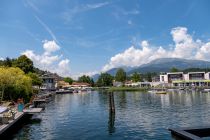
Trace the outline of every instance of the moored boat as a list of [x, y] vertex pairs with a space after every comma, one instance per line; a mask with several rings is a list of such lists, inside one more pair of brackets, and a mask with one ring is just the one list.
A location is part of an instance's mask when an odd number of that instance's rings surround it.
[[71, 89], [60, 89], [56, 91], [56, 94], [66, 94], [73, 93], [73, 90]]

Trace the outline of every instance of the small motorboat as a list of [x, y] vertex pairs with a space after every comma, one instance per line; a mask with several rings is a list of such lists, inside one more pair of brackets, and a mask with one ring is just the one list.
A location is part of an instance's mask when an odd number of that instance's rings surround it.
[[210, 93], [210, 89], [204, 89], [203, 92], [206, 93]]
[[71, 89], [60, 89], [56, 91], [56, 94], [66, 94], [73, 93], [73, 90]]

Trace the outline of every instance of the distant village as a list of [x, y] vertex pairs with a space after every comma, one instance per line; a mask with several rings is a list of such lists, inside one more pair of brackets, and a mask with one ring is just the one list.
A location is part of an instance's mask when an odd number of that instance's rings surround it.
[[[113, 79], [112, 85], [115, 87], [123, 87], [121, 86], [130, 87], [158, 87], [162, 86], [167, 87], [205, 87], [210, 86], [210, 72], [190, 72], [186, 73], [182, 72], [169, 72], [167, 73], [162, 73], [158, 76], [152, 77], [152, 81], [151, 82], [147, 81], [141, 82], [135, 82], [132, 80], [126, 80], [125, 82], [121, 82], [114, 80]], [[72, 84], [70, 84], [62, 79], [53, 74], [49, 73], [41, 76], [41, 77], [43, 80], [43, 84], [41, 88], [51, 90], [65, 88], [84, 88], [91, 87], [91, 84], [84, 82], [72, 82]]]

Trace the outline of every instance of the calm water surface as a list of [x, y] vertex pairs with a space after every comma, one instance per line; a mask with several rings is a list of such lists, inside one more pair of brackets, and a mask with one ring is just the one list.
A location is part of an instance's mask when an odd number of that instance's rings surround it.
[[56, 95], [53, 101], [46, 105], [46, 108], [44, 112], [34, 117], [43, 120], [38, 123], [31, 123], [24, 126], [18, 133], [14, 135], [14, 139], [47, 140], [62, 140], [75, 139], [79, 140], [108, 139], [162, 139], [160, 140], [168, 139], [172, 139], [167, 127], [187, 127], [207, 125], [210, 124], [210, 94], [206, 93], [170, 93], [166, 95], [157, 95], [153, 93], [131, 92], [115, 92], [114, 94], [116, 111], [115, 115], [109, 113], [109, 102], [108, 94], [104, 92], [95, 91], [91, 93], [72, 94], [64, 95]]

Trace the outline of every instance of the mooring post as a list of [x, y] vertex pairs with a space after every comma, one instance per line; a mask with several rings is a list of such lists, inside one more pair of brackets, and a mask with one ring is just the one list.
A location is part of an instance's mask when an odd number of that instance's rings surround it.
[[113, 92], [109, 92], [109, 113], [108, 128], [110, 134], [111, 134], [115, 132], [115, 125], [114, 127], [115, 123], [115, 108], [114, 97]]
[[115, 109], [114, 98], [113, 92], [110, 92], [109, 95], [109, 108], [111, 112], [115, 113]]

